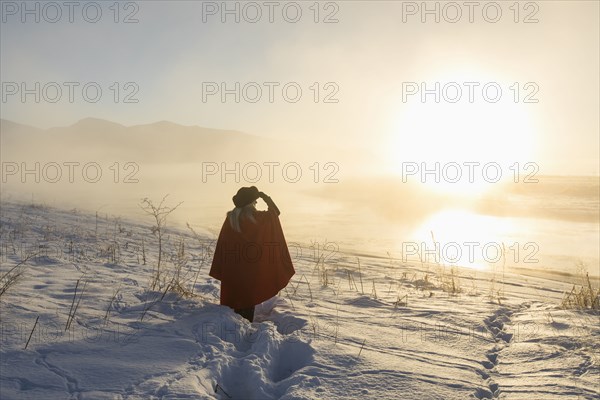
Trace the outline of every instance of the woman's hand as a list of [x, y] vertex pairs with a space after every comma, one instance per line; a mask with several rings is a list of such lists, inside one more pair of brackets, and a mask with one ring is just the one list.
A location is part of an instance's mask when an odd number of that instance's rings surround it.
[[267, 205], [269, 210], [273, 210], [276, 214], [277, 216], [281, 215], [279, 210], [273, 201], [268, 195], [263, 192], [259, 192], [259, 196]]

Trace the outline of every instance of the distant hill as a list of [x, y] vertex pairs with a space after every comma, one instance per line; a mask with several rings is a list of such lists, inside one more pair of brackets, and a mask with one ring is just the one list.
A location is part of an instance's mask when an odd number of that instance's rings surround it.
[[75, 157], [126, 159], [144, 162], [170, 163], [175, 162], [200, 162], [208, 159], [207, 157], [227, 158], [233, 160], [246, 160], [255, 157], [264, 157], [284, 146], [282, 142], [236, 131], [205, 128], [197, 126], [185, 126], [165, 121], [142, 125], [126, 126], [106, 120], [93, 118], [85, 118], [70, 126], [50, 128], [44, 130], [2, 119], [0, 128], [1, 154], [3, 160], [47, 160], [55, 158], [68, 159]]

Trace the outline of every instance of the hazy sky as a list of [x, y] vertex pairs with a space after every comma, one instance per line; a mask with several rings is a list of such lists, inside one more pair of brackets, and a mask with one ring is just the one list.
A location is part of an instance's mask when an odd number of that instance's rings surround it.
[[[64, 3], [29, 2], [27, 8], [39, 7], [39, 23], [35, 14], [23, 14], [24, 2], [2, 2], [1, 44], [2, 118], [40, 127], [69, 125], [88, 115], [130, 125], [166, 120], [182, 124], [241, 130], [260, 135], [288, 138], [332, 146], [340, 142], [371, 151], [392, 166], [395, 159], [497, 159], [540, 163], [541, 173], [598, 174], [599, 153], [599, 1], [475, 2], [471, 10], [461, 2], [427, 2], [427, 7], [439, 14], [422, 14], [421, 2], [359, 1], [316, 2], [226, 3], [230, 9], [239, 8], [239, 24], [233, 14], [222, 15], [223, 2], [168, 1], [121, 2], [118, 16], [113, 2], [75, 3], [72, 22]], [[95, 81], [103, 93], [95, 103], [83, 99], [82, 86]], [[220, 93], [208, 96], [207, 89], [233, 88], [240, 82], [239, 104], [230, 93], [222, 103]], [[40, 81], [39, 104], [31, 93], [21, 99], [22, 82], [31, 90]], [[436, 103], [433, 93], [422, 99], [420, 89], [434, 89], [439, 82], [440, 103]], [[75, 82], [73, 103], [69, 101], [69, 86], [64, 82]], [[61, 86], [62, 96], [53, 104], [57, 86]], [[88, 84], [88, 96], [95, 97], [95, 87]], [[292, 102], [298, 87], [303, 91], [298, 101]], [[503, 91], [497, 102], [493, 102], [497, 87]], [[253, 104], [258, 86], [263, 95]], [[138, 103], [124, 103], [127, 94]], [[463, 93], [455, 104], [456, 87]], [[473, 90], [473, 103], [468, 100], [470, 86]], [[269, 102], [269, 88], [273, 88], [273, 102]], [[139, 22], [123, 23], [128, 16]], [[287, 101], [281, 89], [287, 84]]]

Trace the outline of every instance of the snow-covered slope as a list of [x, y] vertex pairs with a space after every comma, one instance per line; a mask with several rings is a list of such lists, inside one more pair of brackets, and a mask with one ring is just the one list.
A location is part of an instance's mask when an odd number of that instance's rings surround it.
[[20, 271], [22, 275], [0, 298], [0, 399], [13, 399], [454, 399], [479, 398], [530, 399], [591, 399], [600, 397], [600, 330], [597, 312], [563, 310], [559, 306], [565, 290], [571, 290], [572, 284], [508, 274], [457, 269], [436, 265], [407, 265], [391, 258], [361, 258], [339, 253], [320, 264], [313, 250], [293, 256], [297, 274], [280, 295], [258, 306], [255, 323], [248, 323], [228, 308], [219, 305], [219, 283], [208, 276], [214, 238], [195, 235], [191, 230], [169, 228], [164, 238], [163, 270], [168, 282], [177, 264], [181, 266], [180, 277], [191, 297], [170, 291], [148, 289], [157, 260], [157, 239], [151, 229], [150, 221], [129, 221], [114, 217], [3, 202], [0, 216], [1, 284]]

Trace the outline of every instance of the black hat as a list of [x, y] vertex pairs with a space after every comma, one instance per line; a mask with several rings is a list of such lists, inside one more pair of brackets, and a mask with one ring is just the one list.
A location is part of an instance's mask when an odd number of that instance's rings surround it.
[[232, 199], [236, 207], [243, 207], [253, 202], [259, 198], [259, 190], [254, 186], [249, 187], [244, 187], [240, 188], [236, 194]]

